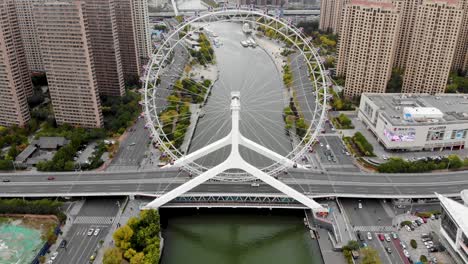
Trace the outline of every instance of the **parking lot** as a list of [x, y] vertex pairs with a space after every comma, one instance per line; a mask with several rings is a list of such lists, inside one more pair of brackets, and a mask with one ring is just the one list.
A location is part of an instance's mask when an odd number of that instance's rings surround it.
[[[449, 263], [453, 263], [451, 259], [446, 252], [433, 252], [430, 249], [432, 244], [436, 251], [437, 250], [440, 249], [440, 244], [438, 236], [440, 227], [440, 219], [432, 219], [428, 218], [426, 223], [418, 224], [414, 224], [414, 230], [410, 231], [405, 227], [404, 228], [400, 228], [398, 232], [401, 240], [407, 245], [406, 249], [410, 256], [409, 258], [415, 262], [419, 261], [421, 255], [425, 255], [429, 260], [435, 257], [436, 261], [445, 264]], [[400, 215], [396, 217], [397, 222], [400, 223], [405, 220], [414, 221], [419, 218], [416, 216], [406, 214], [408, 215]], [[410, 242], [413, 238], [416, 241], [417, 245], [416, 249], [412, 248]]]

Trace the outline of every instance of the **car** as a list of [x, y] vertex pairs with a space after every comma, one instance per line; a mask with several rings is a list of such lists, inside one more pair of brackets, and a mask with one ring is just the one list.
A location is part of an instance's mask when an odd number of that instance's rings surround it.
[[400, 241], [400, 244], [403, 249], [406, 249], [407, 247], [406, 243], [402, 241]]
[[133, 146], [137, 144], [134, 142], [133, 142], [129, 144], [129, 146]]
[[367, 232], [367, 238], [368, 240], [372, 240], [372, 234], [369, 232]]
[[439, 214], [435, 214], [437, 215], [434, 215], [435, 219], [439, 219]]
[[51, 256], [51, 258], [50, 258], [52, 261], [56, 259], [59, 253], [58, 252], [54, 252]]
[[50, 176], [46, 179], [49, 180], [55, 180], [55, 177], [54, 176]]
[[348, 156], [352, 155], [347, 151], [344, 153]]
[[320, 147], [323, 147], [324, 146], [323, 143], [320, 143]]
[[427, 218], [422, 218], [423, 223], [427, 223]]
[[392, 252], [391, 248], [389, 247], [387, 247], [385, 248], [388, 254], [391, 254]]
[[358, 240], [363, 241], [364, 241], [364, 240], [363, 236], [362, 236], [360, 231], [358, 230], [356, 231], [356, 235], [358, 239]]
[[378, 234], [378, 237], [380, 241], [384, 241], [385, 239], [384, 235], [382, 234]]
[[431, 214], [430, 218], [431, 220], [435, 220], [435, 215]]
[[421, 241], [424, 242], [430, 241], [430, 238], [423, 238], [425, 237], [421, 238]]
[[358, 208], [361, 209], [363, 208], [362, 203], [359, 202], [358, 204]]
[[67, 240], [63, 239], [65, 240], [62, 240], [59, 246], [61, 248], [65, 248], [67, 243]]
[[89, 236], [93, 235], [94, 231], [94, 229], [93, 228], [89, 228], [87, 234]]
[[399, 237], [398, 236], [396, 232], [392, 232], [391, 234], [394, 240], [395, 240]]
[[403, 252], [406, 257], [409, 258], [410, 256], [409, 252], [405, 249], [404, 248]]
[[3, 179], [2, 182], [10, 182], [10, 179]]
[[405, 226], [406, 230], [409, 232], [413, 231], [412, 230], [410, 226], [406, 225]]
[[388, 243], [389, 242], [391, 241], [390, 235], [388, 234], [384, 234], [385, 239]]
[[364, 248], [368, 247], [368, 244], [364, 242], [362, 244], [363, 249]]
[[99, 234], [100, 230], [101, 229], [97, 228], [94, 230], [94, 236], [97, 236]]
[[254, 187], [258, 187], [261, 185], [258, 183], [252, 183], [251, 186]]

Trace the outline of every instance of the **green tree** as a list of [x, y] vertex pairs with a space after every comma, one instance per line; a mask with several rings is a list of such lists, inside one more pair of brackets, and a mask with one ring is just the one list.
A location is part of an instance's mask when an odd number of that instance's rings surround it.
[[113, 247], [114, 248], [109, 248], [105, 250], [103, 258], [103, 264], [121, 264], [123, 260], [122, 253], [120, 250], [120, 249]]
[[125, 225], [117, 229], [113, 235], [114, 240], [117, 247], [123, 250], [127, 250], [131, 247], [131, 243], [130, 241], [134, 233], [134, 232], [130, 226], [126, 225]]
[[391, 77], [387, 85], [386, 92], [389, 93], [400, 93], [402, 89], [403, 79], [403, 70], [396, 68], [395, 67], [392, 71]]
[[417, 247], [417, 243], [416, 240], [412, 239], [411, 238], [410, 243], [411, 247], [414, 249], [418, 248]]
[[363, 257], [361, 263], [364, 264], [380, 264], [382, 263], [379, 257], [378, 251], [370, 247], [366, 247], [366, 248], [361, 249], [361, 253]]
[[143, 252], [140, 252], [136, 254], [130, 259], [130, 264], [145, 264], [145, 256]]
[[462, 167], [463, 166], [463, 162], [458, 155], [452, 154], [448, 156], [449, 168], [453, 169], [457, 169]]

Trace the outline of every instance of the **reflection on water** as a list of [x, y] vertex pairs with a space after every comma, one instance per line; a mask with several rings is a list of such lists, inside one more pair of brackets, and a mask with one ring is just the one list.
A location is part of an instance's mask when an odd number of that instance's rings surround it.
[[314, 264], [323, 263], [321, 257], [318, 246], [316, 241], [310, 238], [308, 230], [304, 227], [300, 210], [296, 215], [290, 211], [283, 214], [273, 215], [263, 214], [258, 211], [239, 211], [232, 210], [216, 213], [209, 211], [202, 213], [166, 216], [168, 221], [167, 228], [164, 229], [165, 244], [163, 253], [162, 264], [231, 264], [283, 264], [287, 263], [302, 264]]

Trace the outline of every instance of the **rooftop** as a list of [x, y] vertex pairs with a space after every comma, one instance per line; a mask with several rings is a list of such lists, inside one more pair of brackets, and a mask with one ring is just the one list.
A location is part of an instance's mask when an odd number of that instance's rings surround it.
[[[436, 95], [422, 94], [389, 94], [367, 93], [365, 95], [373, 102], [380, 107], [381, 113], [389, 121], [394, 125], [438, 125], [468, 123], [468, 95], [456, 94], [440, 94]], [[422, 110], [427, 110], [417, 119], [405, 118], [404, 112], [404, 108], [414, 108]], [[424, 114], [427, 114], [426, 118], [424, 118]], [[434, 115], [435, 111], [439, 114]], [[426, 111], [431, 109], [431, 111]]]

